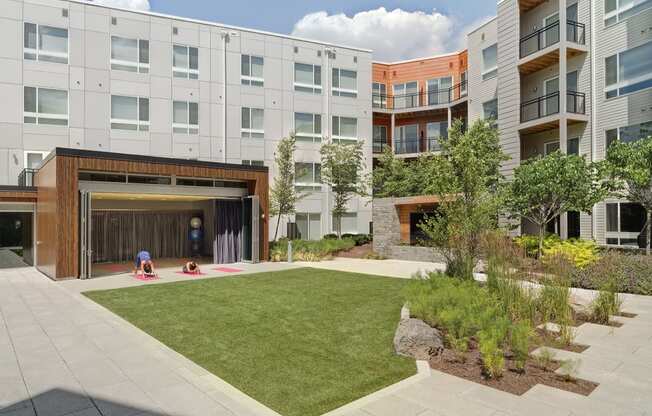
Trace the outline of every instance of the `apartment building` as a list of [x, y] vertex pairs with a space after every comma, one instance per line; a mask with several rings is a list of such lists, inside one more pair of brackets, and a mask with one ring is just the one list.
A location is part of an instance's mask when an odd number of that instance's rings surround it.
[[[496, 17], [468, 34], [469, 77], [468, 104], [470, 120], [496, 115], [502, 147], [512, 159], [503, 165], [503, 172], [508, 178], [518, 165], [529, 158], [559, 150], [563, 152], [583, 155], [590, 160], [604, 160], [607, 146], [614, 140], [630, 142], [652, 134], [652, 0], [502, 0], [498, 2]], [[549, 231], [568, 237], [594, 238], [601, 244], [636, 247], [641, 241], [640, 233], [645, 221], [645, 212], [641, 206], [620, 200], [611, 199], [595, 205], [592, 215], [570, 211], [549, 226]], [[520, 232], [533, 232], [532, 225], [523, 221]]]
[[[278, 141], [292, 132], [297, 132], [297, 164], [301, 173], [296, 186], [309, 195], [298, 204], [295, 218], [302, 238], [315, 239], [333, 231], [330, 194], [320, 179], [320, 145], [324, 140], [365, 141], [365, 158], [369, 171], [372, 165], [371, 51], [172, 16], [114, 8], [76, 0], [1, 0], [0, 9], [0, 97], [0, 185], [7, 185], [29, 185], [31, 169], [38, 169], [46, 156], [56, 147], [159, 157], [269, 167], [271, 184], [275, 175], [274, 154]], [[343, 232], [369, 233], [371, 209], [368, 199], [353, 199], [343, 220]], [[273, 232], [276, 222], [271, 218], [268, 223]]]

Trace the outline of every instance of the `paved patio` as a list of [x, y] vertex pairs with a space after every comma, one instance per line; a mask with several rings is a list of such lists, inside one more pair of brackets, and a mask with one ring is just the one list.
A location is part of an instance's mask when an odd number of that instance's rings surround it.
[[[201, 278], [176, 274], [174, 270], [161, 270], [161, 281], [141, 282], [128, 275], [115, 276], [83, 281], [52, 282], [31, 268], [0, 270], [0, 416], [97, 416], [176, 415], [180, 416], [227, 415], [275, 415], [275, 413], [79, 293], [87, 290], [115, 288]], [[581, 358], [580, 377], [599, 382], [600, 386], [587, 398], [544, 386], [537, 386], [519, 397], [438, 372], [421, 365], [419, 374], [329, 413], [334, 416], [411, 416], [537, 415], [596, 416], [652, 415], [652, 298], [626, 294], [623, 310], [639, 314], [634, 318], [618, 318], [625, 324], [619, 328], [585, 324], [578, 329], [577, 342], [591, 345], [589, 349], [580, 354], [558, 351], [558, 357]], [[417, 271], [441, 267], [433, 264], [391, 260], [379, 261], [351, 259], [337, 259], [331, 262], [286, 264], [274, 263], [233, 265], [242, 272], [230, 273], [211, 271], [207, 276], [214, 277], [306, 266], [407, 278]], [[590, 291], [574, 290], [575, 297], [587, 302], [593, 295]]]

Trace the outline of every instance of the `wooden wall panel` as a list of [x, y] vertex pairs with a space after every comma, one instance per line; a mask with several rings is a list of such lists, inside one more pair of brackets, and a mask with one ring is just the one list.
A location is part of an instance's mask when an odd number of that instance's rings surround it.
[[35, 203], [37, 199], [37, 191], [19, 190], [12, 190], [0, 189], [0, 202], [26, 203]]
[[58, 198], [57, 179], [57, 158], [53, 157], [47, 161], [39, 170], [35, 176], [34, 181], [37, 191], [36, 218], [36, 268], [51, 278], [57, 278], [57, 255], [59, 247], [58, 242], [58, 219], [57, 202]]

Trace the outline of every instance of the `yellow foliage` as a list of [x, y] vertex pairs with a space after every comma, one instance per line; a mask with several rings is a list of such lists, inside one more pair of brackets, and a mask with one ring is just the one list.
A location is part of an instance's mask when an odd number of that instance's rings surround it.
[[570, 240], [560, 240], [544, 246], [542, 260], [544, 263], [549, 259], [559, 256], [565, 257], [574, 264], [577, 268], [582, 269], [598, 260], [599, 258], [598, 246], [593, 240], [580, 240], [572, 239]]

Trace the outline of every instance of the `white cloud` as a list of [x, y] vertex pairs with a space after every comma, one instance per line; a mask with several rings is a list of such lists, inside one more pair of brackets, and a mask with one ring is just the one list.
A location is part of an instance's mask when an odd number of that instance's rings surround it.
[[442, 14], [434, 10], [430, 13], [419, 11], [409, 12], [398, 8], [390, 11], [381, 7], [376, 9], [360, 12], [350, 17], [342, 13], [330, 15], [324, 11], [307, 14], [295, 24], [292, 34], [296, 36], [339, 44], [361, 47], [374, 50], [374, 60], [387, 61], [404, 60], [450, 52], [457, 49], [461, 43], [459, 38], [461, 34], [456, 28], [460, 26], [453, 17]]
[[90, 2], [98, 4], [129, 9], [146, 10], [150, 10], [150, 5], [149, 0], [87, 0]]

